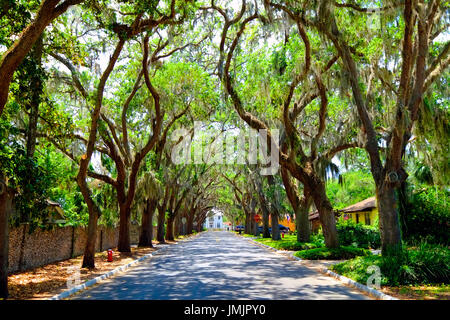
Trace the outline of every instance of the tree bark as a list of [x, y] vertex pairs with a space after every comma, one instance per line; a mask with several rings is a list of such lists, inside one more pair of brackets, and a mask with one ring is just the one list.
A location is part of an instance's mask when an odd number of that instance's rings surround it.
[[256, 223], [254, 217], [255, 219], [255, 212], [253, 211], [250, 212], [250, 217], [249, 219], [250, 221], [249, 234], [254, 234], [255, 232], [255, 227]]
[[305, 196], [301, 201], [299, 206], [295, 209], [296, 224], [297, 234], [297, 242], [310, 242], [310, 238], [311, 230], [309, 222], [309, 211], [312, 201], [311, 197]]
[[304, 196], [300, 199], [294, 183], [290, 180], [289, 172], [286, 168], [282, 167], [281, 170], [281, 175], [288, 199], [292, 207], [295, 214], [295, 219], [297, 235], [297, 242], [310, 242], [310, 234], [311, 230], [308, 216], [309, 210], [312, 200], [310, 196], [308, 195], [304, 185]]
[[83, 257], [82, 268], [86, 268], [93, 269], [95, 268], [95, 251], [96, 239], [98, 223], [99, 214], [97, 213], [95, 209], [88, 207], [89, 211], [89, 217], [87, 235], [86, 244]]
[[244, 233], [246, 234], [250, 234], [251, 226], [251, 217], [249, 212], [247, 211], [249, 210], [245, 210], [245, 220]]
[[193, 225], [195, 213], [195, 210], [191, 209], [191, 210], [188, 215], [186, 227], [186, 234], [192, 234], [193, 230]]
[[382, 248], [382, 256], [391, 255], [396, 255], [402, 251], [402, 245], [398, 211], [397, 208], [397, 201], [394, 187], [392, 187], [384, 183], [381, 187], [376, 186], [377, 206], [379, 217], [379, 225]]
[[165, 208], [158, 207], [158, 215], [157, 234], [157, 241], [161, 243], [164, 243], [165, 241], [164, 236], [165, 232], [164, 228], [165, 218]]
[[8, 299], [8, 264], [9, 242], [9, 223], [8, 219], [13, 208], [14, 204], [14, 194], [13, 190], [9, 189], [5, 180], [4, 182], [0, 175], [0, 298]]
[[264, 209], [266, 210], [262, 209], [263, 215], [262, 213], [263, 231], [262, 237], [265, 238], [270, 238], [271, 236], [269, 229], [269, 213], [267, 209], [268, 208]]
[[[259, 236], [258, 223], [255, 221], [254, 220], [252, 234], [255, 236]], [[253, 218], [256, 214], [256, 211], [253, 215]]]
[[322, 207], [319, 211], [319, 215], [320, 221], [322, 225], [324, 238], [325, 238], [325, 244], [327, 248], [335, 248], [339, 247], [339, 243], [334, 213], [331, 207]]
[[151, 199], [147, 199], [146, 205], [142, 214], [142, 223], [140, 233], [139, 242], [138, 247], [153, 247], [152, 243], [153, 235], [153, 217], [157, 204], [157, 200]]
[[174, 241], [174, 233], [173, 235], [174, 227], [174, 219], [170, 214], [167, 220], [167, 227], [166, 240], [173, 241]]
[[261, 210], [262, 212], [263, 234], [263, 238], [269, 238], [271, 237], [269, 229], [269, 211], [265, 196], [264, 196], [262, 188], [262, 184], [260, 178], [255, 175], [254, 178], [252, 178], [258, 198], [260, 205]]
[[174, 229], [173, 234], [174, 238], [179, 236], [180, 235], [182, 231], [181, 228], [181, 216], [179, 215], [177, 215], [174, 220]]
[[273, 195], [271, 207], [271, 215], [272, 235], [272, 239], [275, 240], [279, 240], [281, 239], [280, 235], [279, 224], [279, 216], [280, 200], [278, 191], [276, 189], [276, 184], [273, 175], [268, 175], [267, 178], [268, 184], [271, 188], [273, 192]]
[[129, 232], [130, 224], [130, 206], [120, 205], [120, 210], [119, 214], [120, 218], [119, 225], [119, 231], [118, 250], [119, 252], [123, 252], [127, 253], [131, 252], [130, 241], [130, 230]]
[[272, 234], [272, 239], [275, 240], [279, 240], [281, 239], [279, 227], [279, 223], [278, 214], [272, 212], [271, 216]]
[[335, 217], [332, 206], [326, 194], [325, 186], [322, 181], [315, 181], [311, 187], [313, 200], [319, 212], [319, 219], [321, 223], [326, 247], [329, 248], [336, 248], [339, 246], [339, 242], [337, 230]]

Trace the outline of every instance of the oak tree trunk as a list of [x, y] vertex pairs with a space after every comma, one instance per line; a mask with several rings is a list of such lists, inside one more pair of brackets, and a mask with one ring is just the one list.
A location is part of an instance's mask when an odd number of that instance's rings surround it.
[[263, 212], [262, 216], [263, 228], [263, 233], [262, 237], [265, 238], [270, 238], [269, 223], [269, 214], [268, 210], [262, 210]]
[[119, 220], [119, 230], [118, 251], [121, 252], [131, 252], [130, 241], [130, 229], [129, 231], [130, 225], [130, 207], [122, 205], [120, 205]]
[[161, 243], [163, 243], [165, 242], [164, 238], [165, 232], [164, 228], [165, 218], [165, 210], [159, 207], [158, 208], [158, 214], [157, 233], [157, 241]]
[[95, 268], [95, 254], [96, 250], [95, 250], [97, 230], [98, 226], [98, 220], [99, 216], [97, 212], [93, 209], [88, 208], [89, 210], [89, 217], [87, 233], [86, 244], [83, 257], [82, 268], [86, 268], [93, 269]]
[[379, 217], [379, 225], [382, 248], [382, 256], [391, 255], [396, 255], [401, 252], [402, 248], [401, 233], [400, 228], [395, 189], [387, 184], [383, 184], [381, 187], [376, 186], [377, 205]]
[[245, 224], [244, 228], [245, 226], [244, 233], [246, 234], [250, 234], [251, 226], [251, 218], [250, 214], [246, 209], [245, 214]]
[[311, 227], [310, 226], [309, 219], [308, 215], [312, 200], [310, 197], [302, 198], [301, 205], [296, 208], [295, 215], [296, 219], [297, 239], [298, 242], [310, 242]]
[[1, 179], [0, 175], [0, 298], [6, 299], [8, 296], [8, 264], [9, 242], [9, 224], [8, 219], [13, 209], [14, 196], [14, 192], [7, 187], [7, 183]]
[[146, 205], [142, 214], [142, 220], [138, 247], [153, 247], [152, 243], [153, 235], [153, 217], [157, 204], [157, 200], [147, 199]]
[[255, 217], [255, 212], [253, 211], [251, 211], [250, 216], [250, 221], [249, 234], [254, 234], [255, 232], [254, 233], [256, 223], [254, 219]]
[[192, 234], [193, 230], [193, 226], [194, 218], [195, 211], [194, 213], [190, 212], [187, 219], [186, 230], [186, 234]]
[[318, 179], [312, 179], [311, 184], [311, 194], [313, 198], [314, 202], [319, 213], [319, 219], [321, 223], [326, 247], [329, 248], [336, 248], [339, 246], [339, 242], [337, 230], [335, 217], [332, 206], [326, 194], [325, 186], [323, 182]]
[[167, 227], [166, 240], [173, 241], [174, 241], [174, 236], [173, 232], [174, 224], [174, 218], [170, 216], [169, 216], [167, 220]]
[[272, 234], [272, 239], [275, 240], [279, 240], [281, 239], [279, 227], [279, 223], [278, 214], [274, 213], [272, 213], [271, 216]]

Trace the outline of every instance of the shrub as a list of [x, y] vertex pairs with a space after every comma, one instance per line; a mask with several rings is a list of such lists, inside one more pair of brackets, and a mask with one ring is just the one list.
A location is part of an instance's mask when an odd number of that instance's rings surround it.
[[334, 248], [330, 249], [325, 247], [306, 250], [298, 251], [294, 255], [300, 258], [310, 260], [336, 260], [351, 259], [357, 256], [364, 256], [371, 255], [370, 251], [365, 249], [345, 246], [340, 246], [342, 247]]
[[379, 232], [377, 228], [373, 226], [364, 225], [358, 222], [358, 224], [351, 220], [343, 220], [342, 218], [337, 221], [336, 226], [338, 233], [340, 244], [346, 246], [352, 246], [364, 248], [371, 248], [376, 249], [380, 248], [381, 244], [380, 236]]
[[410, 282], [437, 283], [450, 283], [450, 250], [446, 247], [429, 244], [422, 242], [417, 248], [411, 248], [407, 251], [409, 263], [414, 271], [414, 275]]
[[425, 239], [428, 243], [443, 244], [449, 247], [450, 243], [449, 231], [450, 221], [450, 211], [449, 192], [444, 190], [437, 190], [432, 187], [427, 187], [418, 192], [410, 194], [405, 212], [402, 216], [402, 233], [405, 239], [411, 242], [419, 242]]
[[324, 237], [322, 233], [314, 233], [316, 234], [312, 234], [310, 238], [310, 242], [317, 246], [318, 247], [323, 247], [325, 246], [325, 242]]
[[365, 284], [368, 278], [371, 274], [366, 272], [368, 267], [374, 265], [379, 266], [381, 273], [381, 285], [389, 285], [391, 286], [415, 284], [439, 284], [443, 283], [448, 284], [450, 280], [449, 248], [441, 246], [422, 243], [417, 247], [409, 248], [405, 248], [401, 256], [383, 257], [381, 255], [360, 257], [332, 266], [331, 269], [338, 273], [351, 278], [361, 283]]

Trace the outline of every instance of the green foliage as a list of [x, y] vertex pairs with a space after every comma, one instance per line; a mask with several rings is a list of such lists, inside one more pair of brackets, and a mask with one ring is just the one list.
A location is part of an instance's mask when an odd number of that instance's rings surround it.
[[342, 174], [342, 184], [337, 180], [333, 180], [327, 183], [327, 187], [326, 189], [327, 195], [332, 204], [334, 209], [342, 209], [348, 206], [373, 196], [375, 192], [375, 186], [373, 178], [369, 172], [359, 171], [349, 171]]
[[345, 220], [340, 218], [336, 224], [337, 232], [338, 230], [339, 240], [342, 245], [348, 246], [352, 246], [362, 248], [369, 248], [376, 249], [380, 248], [381, 244], [380, 236], [378, 228], [374, 226], [370, 226], [359, 223], [358, 224], [352, 220]]
[[366, 249], [346, 246], [342, 246], [337, 248], [328, 248], [324, 247], [318, 248], [299, 251], [294, 254], [295, 256], [303, 259], [312, 260], [336, 260], [351, 259], [357, 256], [367, 256], [372, 255], [370, 251]]
[[0, 139], [0, 171], [8, 177], [8, 186], [16, 190], [15, 205], [15, 209], [18, 214], [11, 217], [11, 223], [16, 226], [22, 222], [30, 222], [30, 232], [40, 225], [46, 216], [48, 188], [53, 181], [46, 171], [37, 164], [36, 160], [26, 156], [26, 152], [21, 146], [16, 143], [5, 144], [5, 139]]
[[25, 28], [32, 18], [32, 13], [36, 10], [40, 3], [40, 1], [32, 0], [2, 0], [0, 3], [0, 45], [4, 45], [9, 47], [12, 43], [12, 35], [16, 35], [22, 31]]
[[402, 256], [384, 257], [377, 255], [360, 257], [332, 266], [331, 269], [336, 272], [366, 285], [370, 273], [367, 273], [367, 267], [374, 265], [379, 267], [381, 272], [381, 285], [387, 285], [392, 286], [414, 284], [438, 284], [443, 283], [448, 284], [450, 281], [450, 268], [449, 249], [438, 245], [431, 245], [424, 242], [417, 247], [405, 248]]
[[446, 245], [450, 244], [449, 230], [450, 220], [450, 212], [449, 191], [445, 190], [440, 190], [434, 187], [427, 186], [408, 193], [408, 200], [406, 212], [402, 217], [402, 229], [403, 237], [409, 241], [420, 241], [422, 238], [431, 243], [438, 243]]
[[322, 247], [324, 244], [319, 239], [315, 241], [311, 241], [310, 243], [301, 243], [297, 241], [297, 235], [285, 235], [285, 237], [278, 240], [273, 240], [270, 238], [259, 238], [254, 240], [266, 245], [270, 246], [279, 250], [285, 250], [294, 251], [310, 249]]
[[[430, 184], [429, 174], [431, 174], [433, 183], [442, 186], [448, 186], [450, 182], [450, 163], [448, 155], [448, 151], [450, 147], [449, 101], [448, 86], [449, 74], [448, 72], [443, 76], [442, 84], [436, 83], [433, 90], [424, 98], [419, 111], [417, 124], [414, 128], [414, 133], [417, 138], [413, 147], [417, 152], [412, 154], [415, 160], [418, 158], [422, 160], [422, 165], [426, 165], [430, 171], [426, 177], [428, 181], [422, 181]], [[427, 173], [418, 171], [415, 176], [422, 179], [421, 173]]]

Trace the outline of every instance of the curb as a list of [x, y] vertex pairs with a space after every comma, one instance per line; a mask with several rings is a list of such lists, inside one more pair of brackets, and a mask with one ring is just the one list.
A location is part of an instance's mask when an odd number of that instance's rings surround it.
[[[154, 251], [139, 258], [125, 265], [116, 268], [102, 275], [95, 278], [89, 280], [80, 285], [78, 285], [72, 288], [54, 296], [47, 300], [59, 300], [64, 299], [80, 291], [88, 288], [100, 282], [101, 281], [111, 277], [118, 273], [126, 270], [138, 263], [153, 256], [155, 254], [161, 251], [163, 251], [171, 245], [162, 245], [159, 249]], [[190, 237], [179, 240], [176, 242], [184, 241], [198, 236], [201, 233], [198, 233]]]
[[[357, 289], [377, 299], [384, 300], [399, 300], [399, 299], [383, 293], [375, 289], [369, 287], [365, 285], [359, 283], [351, 279], [333, 272], [325, 267], [320, 267], [319, 269], [321, 273], [325, 274], [338, 280], [349, 286]], [[278, 253], [283, 253], [299, 261], [308, 261], [295, 256], [293, 253], [288, 254], [283, 250], [279, 250], [264, 244], [259, 243], [250, 238], [241, 237], [248, 240], [257, 245], [265, 247], [269, 249]]]
[[[383, 293], [377, 290], [364, 285], [344, 276], [338, 274], [332, 271], [325, 267], [319, 267], [320, 272], [327, 275], [337, 279], [347, 285], [357, 289], [377, 299], [384, 300], [399, 300], [399, 299]], [[291, 257], [299, 261], [307, 261], [297, 257], [292, 254]]]

